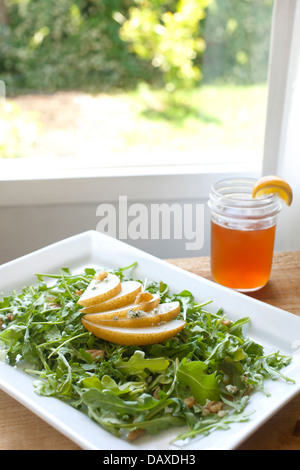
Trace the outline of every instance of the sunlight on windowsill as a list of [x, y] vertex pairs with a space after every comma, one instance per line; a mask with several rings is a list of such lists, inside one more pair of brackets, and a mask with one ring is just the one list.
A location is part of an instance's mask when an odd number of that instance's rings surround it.
[[[142, 156], [153, 164], [139, 164], [139, 153], [136, 154], [136, 162], [132, 154], [128, 155], [124, 154], [119, 156], [112, 164], [111, 154], [106, 157], [107, 165], [99, 166], [99, 158], [89, 158], [85, 156], [80, 157], [61, 157], [47, 158], [29, 157], [17, 159], [4, 159], [0, 160], [0, 181], [43, 179], [78, 178], [84, 177], [87, 178], [116, 176], [121, 177], [149, 175], [167, 175], [206, 174], [240, 172], [259, 172], [261, 168], [262, 159], [252, 153], [245, 152], [246, 158], [238, 160], [241, 156], [241, 152], [236, 152], [236, 161], [229, 159], [233, 156], [231, 151], [225, 163], [214, 161], [214, 154], [210, 155], [206, 151], [206, 163], [198, 164], [196, 159], [200, 157], [196, 153], [189, 155], [190, 160], [194, 159], [194, 163], [182, 164], [187, 154], [179, 152], [176, 156], [174, 152], [170, 155], [173, 161], [171, 166], [162, 162], [163, 158], [156, 154], [156, 163], [150, 154], [146, 155], [144, 151]], [[226, 154], [223, 150], [222, 155]]]
[[[18, 96], [6, 102], [6, 116], [19, 125], [12, 124], [13, 136], [7, 143], [7, 153], [15, 157], [26, 155], [22, 158], [0, 159], [1, 179], [24, 178], [43, 173], [59, 177], [62, 173], [67, 176], [78, 175], [128, 174], [169, 172], [173, 173], [203, 171], [212, 166], [214, 170], [225, 167], [261, 166], [266, 96], [266, 86], [257, 86], [223, 87], [205, 86], [184, 92], [176, 102], [168, 101], [160, 90], [155, 91], [146, 86], [140, 86], [138, 91], [109, 95], [101, 93], [94, 95], [77, 92], [60, 92], [50, 95], [32, 95]], [[31, 137], [22, 148], [23, 135]], [[28, 135], [28, 125], [32, 131]]]

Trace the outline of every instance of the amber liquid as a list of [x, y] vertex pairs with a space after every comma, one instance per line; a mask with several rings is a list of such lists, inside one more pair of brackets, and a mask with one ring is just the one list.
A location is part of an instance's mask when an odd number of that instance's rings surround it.
[[211, 269], [214, 280], [218, 283], [225, 286], [242, 291], [248, 291], [255, 290], [263, 286], [268, 282], [271, 270], [273, 254], [276, 224], [266, 229], [250, 230], [237, 230], [221, 226], [211, 221]]

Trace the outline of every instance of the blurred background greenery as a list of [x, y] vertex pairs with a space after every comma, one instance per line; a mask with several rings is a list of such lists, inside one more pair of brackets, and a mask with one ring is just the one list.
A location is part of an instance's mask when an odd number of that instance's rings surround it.
[[[229, 105], [224, 96], [232, 96], [233, 90], [237, 91], [241, 100], [246, 104], [251, 101], [255, 108], [246, 127], [251, 128], [250, 135], [245, 136], [233, 119], [241, 111], [238, 107], [233, 110], [231, 128], [235, 127], [240, 144], [246, 139], [251, 142], [254, 135], [262, 135], [260, 128], [264, 118], [269, 45], [273, 0], [15, 0], [0, 0], [0, 77], [5, 83], [10, 107], [2, 107], [0, 118], [0, 157], [24, 156], [31, 153], [26, 148], [34, 145], [41, 127], [38, 116], [33, 118], [30, 107], [24, 107], [19, 97], [23, 95], [35, 96], [70, 91], [79, 91], [93, 96], [102, 94], [130, 98], [133, 106], [136, 101], [143, 101], [144, 107], [137, 107], [138, 119], [134, 119], [137, 141], [143, 139], [145, 121], [157, 122], [157, 128], [151, 127], [152, 132], [160, 133], [164, 122], [164, 136], [173, 130], [177, 134], [179, 125], [191, 144], [191, 135], [197, 132], [194, 125], [214, 126], [215, 132], [219, 130], [225, 139], [227, 119], [224, 114]], [[132, 146], [134, 140], [132, 132], [125, 139]], [[147, 106], [144, 99], [146, 87], [148, 94]], [[138, 129], [138, 121], [142, 123], [142, 129]], [[199, 105], [196, 109], [195, 99], [199, 100]], [[240, 103], [233, 99], [231, 103]], [[245, 128], [245, 120], [241, 125]]]

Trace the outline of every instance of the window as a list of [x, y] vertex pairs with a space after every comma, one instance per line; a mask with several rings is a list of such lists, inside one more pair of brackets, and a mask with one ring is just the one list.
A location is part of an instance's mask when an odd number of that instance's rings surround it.
[[1, 66], [0, 75], [6, 86], [7, 99], [1, 110], [1, 128], [3, 133], [0, 151], [2, 174], [13, 171], [23, 177], [27, 173], [48, 171], [48, 175], [59, 174], [77, 175], [84, 169], [101, 174], [109, 169], [122, 169], [122, 174], [135, 174], [147, 167], [158, 170], [167, 167], [179, 172], [200, 171], [213, 165], [244, 170], [249, 167], [260, 170], [262, 164], [267, 95], [267, 76], [273, 0], [117, 0], [113, 1], [65, 0], [56, 3], [50, 11], [47, 2], [15, 0], [0, 3], [1, 35], [6, 41], [0, 46]]

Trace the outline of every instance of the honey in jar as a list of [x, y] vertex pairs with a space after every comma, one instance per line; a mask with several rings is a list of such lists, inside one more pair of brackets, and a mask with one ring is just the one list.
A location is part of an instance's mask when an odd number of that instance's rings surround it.
[[255, 180], [246, 178], [222, 180], [212, 187], [210, 194], [209, 206], [211, 214], [211, 270], [213, 278], [219, 284], [244, 292], [254, 291], [264, 286], [269, 280], [272, 264], [276, 226], [276, 218], [281, 206], [278, 196], [273, 194], [262, 198], [252, 199], [252, 188]]

